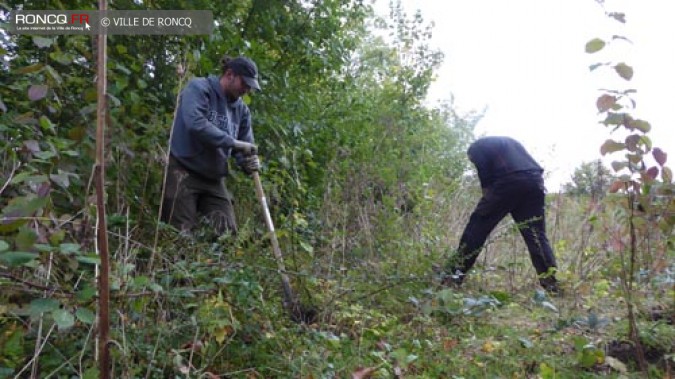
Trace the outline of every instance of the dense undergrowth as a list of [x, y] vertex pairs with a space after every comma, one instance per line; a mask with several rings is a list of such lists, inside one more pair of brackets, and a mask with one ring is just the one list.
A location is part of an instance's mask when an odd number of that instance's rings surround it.
[[[427, 199], [432, 215], [420, 207], [404, 214], [367, 200], [361, 206], [382, 212], [370, 217], [391, 217], [391, 233], [400, 233], [398, 238], [373, 239], [358, 225], [343, 239], [361, 239], [371, 250], [359, 251], [360, 244], [336, 252], [329, 238], [308, 249], [294, 251], [291, 235], [281, 238], [294, 286], [304, 302], [316, 306], [319, 318], [310, 325], [293, 323], [281, 306], [280, 281], [258, 217], [247, 218], [238, 237], [207, 243], [161, 230], [158, 264], [151, 274], [142, 268], [148, 260], [120, 242], [114, 258], [112, 308], [115, 377], [296, 377], [300, 378], [361, 377], [540, 377], [545, 378], [592, 377], [640, 377], [631, 355], [618, 347], [628, 347], [622, 291], [620, 287], [617, 245], [607, 244], [608, 236], [613, 235], [621, 210], [609, 199], [599, 203], [555, 194], [549, 198], [549, 224], [564, 283], [564, 295], [552, 298], [541, 292], [518, 233], [509, 221], [499, 225], [464, 289], [442, 288], [434, 278], [431, 265], [440, 262], [456, 242], [471, 201], [478, 195], [468, 190]], [[40, 359], [40, 377], [95, 377], [92, 304], [83, 293], [92, 286], [90, 273], [82, 272], [72, 291], [57, 292], [64, 300], [33, 300], [20, 308], [4, 305], [7, 316], [2, 323], [4, 376], [13, 377], [35, 357]], [[672, 370], [673, 344], [673, 268], [664, 236], [655, 233], [640, 244], [651, 247], [643, 257], [636, 289], [640, 325], [653, 377], [664, 377]], [[75, 311], [71, 322], [59, 318], [61, 309]], [[34, 348], [42, 324], [42, 348]]]

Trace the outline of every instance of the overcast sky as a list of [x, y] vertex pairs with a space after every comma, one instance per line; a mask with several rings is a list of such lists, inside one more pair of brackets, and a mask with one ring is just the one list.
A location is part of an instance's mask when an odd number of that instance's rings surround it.
[[[595, 103], [601, 88], [620, 89], [635, 88], [637, 107], [633, 115], [652, 123], [651, 139], [670, 155], [670, 167], [675, 157], [675, 133], [671, 114], [675, 76], [675, 52], [672, 39], [675, 35], [675, 0], [606, 0], [607, 11], [626, 12], [626, 25], [605, 17], [602, 7], [592, 0], [402, 0], [403, 8], [410, 17], [419, 8], [425, 21], [434, 21], [432, 45], [445, 53], [445, 60], [431, 89], [428, 101], [432, 104], [453, 94], [460, 110], [487, 109], [485, 116], [477, 126], [476, 135], [509, 135], [520, 140], [546, 169], [546, 184], [550, 191], [557, 191], [580, 164], [600, 158], [599, 147], [610, 135], [610, 131], [600, 124]], [[626, 62], [635, 69], [632, 81], [621, 80], [613, 71], [599, 69], [591, 72], [588, 67], [596, 62]], [[586, 42], [596, 37], [608, 40], [613, 34], [628, 37], [633, 43], [618, 41], [595, 54], [587, 54], [584, 50]], [[376, 10], [388, 12], [389, 0], [376, 0]], [[607, 163], [622, 157], [604, 158]]]

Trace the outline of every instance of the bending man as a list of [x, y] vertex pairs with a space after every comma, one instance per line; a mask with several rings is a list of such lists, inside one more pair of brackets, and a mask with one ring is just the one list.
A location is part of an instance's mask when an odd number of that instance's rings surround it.
[[542, 175], [544, 171], [519, 142], [509, 137], [487, 137], [476, 140], [468, 149], [468, 157], [477, 170], [483, 194], [462, 234], [456, 255], [450, 258], [446, 266], [445, 284], [461, 285], [465, 276], [473, 266], [488, 236], [496, 226], [509, 213], [518, 225], [521, 234], [525, 241], [534, 267], [539, 277], [540, 284], [549, 292], [558, 293], [558, 284], [555, 277], [556, 261], [545, 231], [545, 189]]

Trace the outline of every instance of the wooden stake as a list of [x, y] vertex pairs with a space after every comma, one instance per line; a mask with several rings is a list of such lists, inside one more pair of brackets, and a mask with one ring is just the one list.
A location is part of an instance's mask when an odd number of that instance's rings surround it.
[[[110, 327], [109, 312], [109, 258], [105, 201], [105, 156], [104, 152], [105, 146], [105, 126], [107, 106], [107, 35], [101, 32], [97, 36], [97, 119], [96, 142], [95, 186], [96, 190], [97, 226], [97, 247], [101, 261], [98, 279], [98, 290], [99, 294], [98, 303], [98, 343], [99, 377], [103, 379], [110, 379], [110, 367], [109, 334]], [[99, 11], [104, 12], [107, 7], [106, 0], [99, 0]]]

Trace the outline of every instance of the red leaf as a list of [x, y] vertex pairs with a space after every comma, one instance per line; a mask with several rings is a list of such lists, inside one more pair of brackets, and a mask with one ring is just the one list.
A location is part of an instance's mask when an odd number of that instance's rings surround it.
[[609, 189], [610, 194], [611, 193], [615, 193], [624, 188], [625, 188], [625, 182], [618, 180], [614, 182], [613, 182]]
[[28, 151], [32, 153], [36, 153], [41, 151], [39, 144], [36, 140], [26, 140], [28, 141], [24, 141], [24, 148]]
[[455, 348], [459, 343], [459, 341], [455, 339], [447, 339], [443, 341], [443, 347], [446, 352], [447, 352]]
[[628, 150], [631, 151], [636, 151], [641, 138], [640, 135], [633, 134], [626, 137], [625, 141], [625, 145]]
[[666, 163], [667, 159], [667, 153], [662, 150], [659, 148], [654, 148], [652, 154], [657, 163], [661, 166], [662, 166]]
[[183, 345], [182, 348], [185, 349], [190, 349], [196, 352], [202, 351], [203, 345], [202, 341], [198, 340], [197, 340], [193, 342], [188, 342]]
[[29, 88], [28, 92], [28, 96], [31, 101], [35, 101], [39, 100], [43, 98], [47, 95], [48, 87], [49, 86], [43, 85], [33, 85]]
[[650, 167], [646, 172], [646, 175], [653, 180], [654, 180], [657, 178], [659, 171], [659, 170], [656, 166], [652, 166], [654, 167]]
[[351, 378], [354, 379], [366, 379], [371, 378], [374, 373], [375, 373], [376, 369], [375, 367], [370, 367], [366, 368], [359, 368], [355, 371], [352, 374]]
[[39, 188], [38, 187], [37, 193], [39, 197], [44, 197], [48, 196], [50, 192], [51, 186], [49, 182], [43, 182]]
[[611, 109], [616, 104], [617, 98], [614, 96], [604, 94], [597, 99], [596, 104], [597, 107], [599, 112], [604, 112]]

